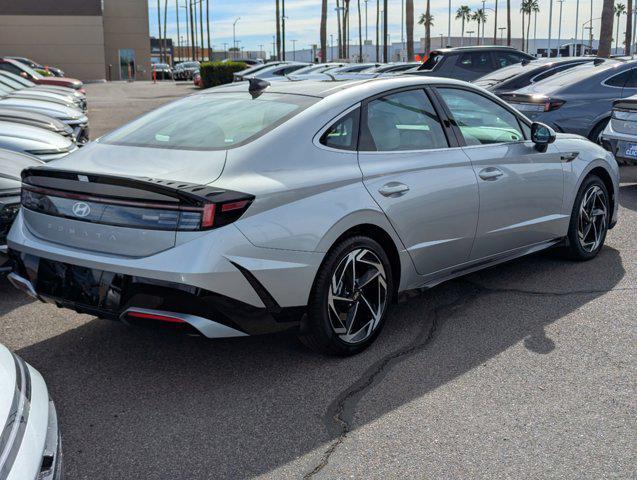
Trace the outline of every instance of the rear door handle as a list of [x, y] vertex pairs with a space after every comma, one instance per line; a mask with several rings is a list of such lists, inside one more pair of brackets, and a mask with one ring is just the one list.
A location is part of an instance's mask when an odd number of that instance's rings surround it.
[[491, 181], [496, 180], [505, 174], [502, 171], [497, 168], [493, 167], [489, 167], [480, 171], [478, 175], [482, 179], [487, 181]]
[[407, 185], [397, 182], [389, 182], [381, 187], [378, 192], [385, 197], [398, 197], [403, 195], [409, 191], [409, 187]]

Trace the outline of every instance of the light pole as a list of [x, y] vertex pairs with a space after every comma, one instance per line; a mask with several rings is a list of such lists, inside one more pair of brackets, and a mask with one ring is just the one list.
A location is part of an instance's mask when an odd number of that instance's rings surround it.
[[187, 5], [185, 5], [178, 7], [185, 9], [186, 25], [186, 40], [184, 45], [184, 49], [187, 45], [188, 47], [189, 39], [189, 22], [188, 9]]
[[443, 40], [444, 34], [440, 33], [442, 34], [439, 34], [440, 38], [440, 48], [443, 48]]
[[475, 33], [473, 30], [469, 31], [469, 30], [465, 32], [469, 35], [469, 45], [471, 45], [471, 42], [472, 34]]
[[297, 41], [296, 39], [292, 39], [291, 42], [292, 42], [293, 50], [293, 61], [295, 61], [295, 57], [296, 51], [295, 45]]
[[[593, 38], [593, 27], [592, 22], [595, 20], [601, 20], [601, 16], [596, 18], [591, 18], [587, 21], [582, 24], [582, 35], [584, 35], [584, 30], [589, 30], [589, 40], [590, 44], [589, 46], [590, 52], [592, 52]], [[587, 27], [586, 26], [587, 24], [591, 24]]]
[[401, 0], [401, 51], [401, 55], [400, 59], [402, 60], [402, 52], [404, 48], [404, 29], [405, 23], [404, 19], [405, 17], [404, 0]]
[[[485, 35], [484, 37], [485, 26], [485, 22], [483, 22], [482, 27], [482, 45], [484, 45], [484, 41]], [[485, 6], [486, 0], [482, 0], [482, 12], [486, 14], [486, 11]]]
[[334, 50], [333, 52], [334, 46], [334, 35], [332, 34], [330, 34], [330, 61], [333, 61], [334, 59]]
[[451, 0], [449, 0], [448, 5], [448, 23], [447, 42], [447, 46], [451, 46], [451, 10]]
[[549, 0], [549, 14], [548, 23], [549, 21], [548, 30], [548, 40], [547, 57], [550, 58], [551, 56], [551, 42], [552, 24], [553, 2], [553, 0]]
[[[580, 56], [577, 52], [578, 33], [579, 19], [579, 6], [580, 0], [576, 1], [575, 23], [575, 31], [574, 38], [575, 36], [574, 49], [575, 49], [573, 53], [574, 56]], [[537, 17], [537, 12], [536, 15]]]
[[236, 24], [240, 21], [241, 17], [238, 17], [234, 20], [233, 25], [233, 56], [236, 60], [236, 50], [237, 46], [236, 35]]
[[506, 29], [506, 27], [499, 27], [498, 29], [500, 32], [500, 44], [503, 45], [503, 33]]
[[364, 0], [365, 6], [365, 41], [367, 44], [368, 38], [368, 4], [369, 0]]
[[566, 0], [557, 0], [560, 5], [559, 15], [558, 26], [558, 38], [557, 53], [557, 57], [561, 57], [561, 30], [562, 14], [563, 2]]
[[534, 38], [533, 47], [535, 51], [535, 55], [537, 58], [537, 13], [538, 15], [537, 9], [534, 13]]

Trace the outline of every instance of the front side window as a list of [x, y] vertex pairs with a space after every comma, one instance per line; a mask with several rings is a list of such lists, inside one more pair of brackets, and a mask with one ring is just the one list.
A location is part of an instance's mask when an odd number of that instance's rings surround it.
[[525, 58], [518, 54], [509, 52], [496, 52], [495, 54], [496, 58], [496, 62], [499, 68], [507, 67], [508, 66], [522, 62]]
[[490, 56], [489, 52], [483, 51], [485, 52], [471, 52], [460, 55], [457, 65], [460, 68], [476, 72], [484, 71], [485, 72], [492, 70]]
[[101, 141], [107, 144], [174, 149], [205, 150], [215, 150], [231, 148], [248, 142], [281, 124], [319, 100], [308, 96], [265, 93], [255, 99], [247, 92], [243, 93], [215, 93], [193, 95], [169, 104], [146, 115], [103, 137]]
[[514, 114], [495, 102], [477, 93], [459, 89], [447, 88], [439, 88], [438, 91], [450, 111], [464, 138], [467, 145], [479, 145], [514, 142], [525, 140], [517, 118]]
[[371, 101], [367, 107], [365, 122], [363, 149], [374, 151], [397, 151], [422, 150], [444, 148], [448, 145], [441, 123], [429, 99], [423, 90], [413, 90], [393, 94]]
[[321, 143], [328, 147], [343, 150], [356, 150], [358, 137], [358, 127], [360, 112], [359, 108], [354, 110], [337, 121], [325, 132], [321, 138]]

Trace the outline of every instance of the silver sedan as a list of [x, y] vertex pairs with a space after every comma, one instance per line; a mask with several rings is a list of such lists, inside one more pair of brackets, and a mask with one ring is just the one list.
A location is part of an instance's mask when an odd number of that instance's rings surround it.
[[618, 166], [612, 154], [580, 136], [556, 133], [548, 126], [531, 121], [492, 94], [466, 83], [449, 79], [412, 76], [362, 81], [246, 82], [210, 89], [155, 110], [57, 162], [23, 172], [22, 208], [8, 236], [8, 244], [16, 265], [10, 277], [14, 285], [37, 297], [82, 312], [132, 323], [161, 324], [212, 337], [244, 336], [294, 328], [309, 347], [334, 355], [351, 355], [368, 347], [381, 331], [391, 304], [399, 292], [425, 287], [549, 247], [562, 247], [571, 259], [592, 260], [603, 246], [608, 229], [616, 225], [618, 205]]

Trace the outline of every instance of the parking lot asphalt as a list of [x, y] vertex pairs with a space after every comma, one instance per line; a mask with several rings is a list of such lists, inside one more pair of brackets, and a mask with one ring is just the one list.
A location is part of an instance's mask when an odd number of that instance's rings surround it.
[[[633, 478], [637, 469], [636, 331], [637, 323], [637, 166], [622, 170], [620, 220], [597, 259], [582, 264], [565, 260], [555, 250], [538, 254], [440, 285], [394, 307], [382, 334], [368, 351], [348, 359], [326, 358], [307, 351], [289, 334], [215, 341], [138, 329], [35, 302], [0, 280], [0, 340], [43, 373], [59, 411], [68, 479], [355, 478], [517, 478]], [[190, 86], [135, 84], [88, 85], [92, 131], [101, 133], [176, 96], [190, 93]]]

